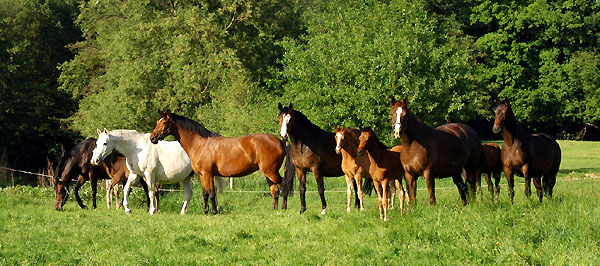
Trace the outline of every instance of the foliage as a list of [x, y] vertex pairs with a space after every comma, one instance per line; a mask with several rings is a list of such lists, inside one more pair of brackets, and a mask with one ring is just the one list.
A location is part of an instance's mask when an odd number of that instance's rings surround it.
[[600, 68], [597, 58], [600, 33], [599, 22], [600, 4], [596, 1], [577, 0], [563, 1], [508, 1], [502, 2], [482, 0], [476, 2], [472, 10], [470, 31], [477, 39], [475, 45], [480, 53], [476, 75], [482, 85], [494, 95], [511, 99], [516, 116], [533, 129], [554, 132], [583, 123], [599, 125], [600, 119], [597, 112], [597, 106], [589, 104], [589, 99], [598, 99], [598, 75]]
[[315, 123], [327, 129], [333, 128], [334, 124], [345, 124], [353, 127], [370, 126], [385, 132], [390, 126], [389, 104], [391, 96], [409, 97], [409, 106], [427, 122], [433, 125], [445, 123], [447, 118], [467, 118], [476, 112], [470, 106], [471, 96], [478, 93], [473, 84], [470, 40], [461, 33], [454, 23], [444, 23], [429, 15], [420, 1], [327, 1], [316, 4], [310, 11], [305, 13], [307, 32], [300, 40], [288, 39], [284, 44], [286, 54], [283, 61], [284, 69], [280, 74], [284, 82], [285, 91], [283, 98], [295, 103], [296, 109], [301, 110]]
[[[157, 109], [169, 109], [207, 124], [211, 130], [224, 131], [230, 134], [240, 134], [260, 128], [262, 124], [252, 119], [262, 107], [259, 101], [269, 91], [261, 91], [257, 86], [267, 74], [267, 67], [280, 56], [281, 50], [272, 46], [273, 41], [294, 32], [293, 11], [286, 1], [189, 1], [167, 3], [160, 1], [123, 2], [119, 1], [86, 2], [77, 23], [83, 28], [86, 39], [72, 47], [79, 51], [77, 58], [62, 65], [61, 89], [69, 92], [81, 100], [79, 110], [73, 118], [73, 127], [88, 136], [93, 135], [96, 127], [136, 129], [143, 132], [150, 130], [154, 125]], [[240, 120], [253, 122], [237, 128]], [[270, 12], [280, 7], [279, 13]]]
[[72, 54], [64, 46], [79, 39], [81, 34], [72, 22], [78, 11], [75, 1], [58, 1], [9, 0], [0, 2], [0, 140], [0, 152], [5, 151], [10, 155], [9, 165], [38, 170], [37, 165], [45, 165], [47, 156], [52, 157], [60, 155], [60, 145], [72, 142], [75, 135], [64, 126], [62, 120], [69, 116], [76, 106], [65, 93], [57, 93], [59, 71], [57, 65], [71, 58]]

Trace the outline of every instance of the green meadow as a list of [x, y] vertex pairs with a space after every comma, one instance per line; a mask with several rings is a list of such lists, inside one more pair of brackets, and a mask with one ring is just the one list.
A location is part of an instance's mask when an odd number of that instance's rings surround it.
[[[491, 264], [514, 265], [600, 265], [600, 142], [582, 142], [560, 141], [563, 157], [553, 199], [545, 198], [541, 205], [536, 197], [526, 198], [523, 192], [523, 178], [516, 177], [514, 205], [509, 202], [504, 176], [501, 183], [501, 195], [497, 203], [491, 200], [487, 189], [466, 207], [461, 206], [457, 190], [450, 178], [436, 181], [437, 206], [427, 204], [428, 195], [423, 178], [418, 181], [417, 204], [402, 216], [397, 208], [389, 213], [389, 222], [380, 221], [375, 194], [365, 197], [365, 211], [346, 212], [345, 179], [340, 177], [326, 179], [326, 197], [329, 207], [325, 215], [320, 215], [320, 203], [312, 174], [308, 177], [307, 213], [298, 214], [300, 206], [298, 193], [289, 199], [288, 210], [273, 211], [265, 180], [260, 174], [234, 179], [234, 187], [218, 195], [221, 213], [215, 216], [204, 215], [199, 179], [195, 178], [194, 195], [187, 216], [178, 215], [183, 199], [183, 192], [165, 192], [161, 198], [161, 211], [153, 216], [146, 214], [142, 189], [134, 189], [132, 193], [132, 215], [126, 215], [123, 210], [107, 209], [103, 192], [99, 194], [97, 210], [83, 210], [78, 207], [72, 194], [63, 212], [56, 212], [52, 206], [54, 194], [51, 188], [13, 187], [0, 189], [0, 265], [179, 265], [183, 264], [258, 265], [274, 264], [279, 265], [397, 265], [401, 264], [426, 265], [470, 265]], [[90, 187], [86, 184], [81, 194], [87, 205], [91, 206]]]

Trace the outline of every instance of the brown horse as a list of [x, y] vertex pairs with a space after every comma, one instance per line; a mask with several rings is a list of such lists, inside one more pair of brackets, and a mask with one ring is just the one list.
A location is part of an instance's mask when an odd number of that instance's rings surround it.
[[[212, 214], [217, 214], [218, 210], [214, 180], [214, 176], [233, 177], [245, 176], [258, 170], [265, 174], [273, 199], [273, 209], [277, 209], [278, 205], [279, 191], [278, 185], [282, 185], [282, 178], [278, 172], [286, 155], [286, 149], [284, 143], [275, 136], [268, 134], [257, 134], [233, 138], [226, 138], [215, 132], [210, 131], [197, 122], [170, 112], [163, 113], [159, 111], [160, 117], [150, 137], [151, 143], [157, 143], [168, 135], [173, 135], [181, 145], [190, 158], [193, 170], [201, 177], [206, 214], [209, 210], [208, 201], [210, 197], [212, 208]], [[292, 167], [288, 167], [285, 174], [288, 178], [293, 177]], [[284, 194], [283, 209], [287, 208], [287, 195]]]
[[[74, 190], [76, 199], [79, 206], [83, 209], [89, 208], [82, 202], [78, 192], [85, 182], [89, 179], [92, 190], [93, 208], [96, 208], [97, 180], [104, 179], [112, 179], [109, 173], [113, 171], [114, 163], [118, 156], [108, 157], [104, 162], [104, 166], [99, 165], [97, 166], [91, 164], [90, 161], [96, 140], [95, 138], [88, 138], [78, 144], [66, 153], [60, 161], [56, 172], [54, 185], [55, 195], [54, 206], [56, 210], [62, 210], [69, 196], [69, 185], [72, 180], [77, 179]], [[142, 183], [147, 196], [148, 194], [147, 187]], [[120, 180], [121, 176], [115, 176], [115, 178]], [[112, 180], [116, 183], [118, 181]]]
[[467, 182], [470, 186], [473, 194], [476, 188], [476, 178], [479, 174], [479, 164], [481, 148], [481, 142], [477, 133], [469, 126], [458, 123], [446, 124], [433, 129], [421, 121], [408, 109], [408, 100], [396, 101], [392, 96], [391, 103], [391, 112], [393, 120], [395, 138], [401, 138], [403, 149], [401, 155], [401, 161], [404, 168], [410, 204], [415, 204], [417, 178], [421, 175], [425, 177], [430, 195], [429, 201], [432, 206], [436, 203], [435, 192], [435, 178], [441, 178], [451, 176], [459, 191], [463, 205], [466, 205], [468, 188], [461, 177], [461, 172], [465, 169]]
[[347, 212], [350, 212], [351, 208], [352, 194], [352, 189], [355, 183], [356, 184], [355, 193], [358, 195], [360, 210], [364, 210], [362, 183], [362, 178], [371, 178], [369, 174], [369, 165], [370, 163], [368, 157], [364, 155], [360, 156], [357, 154], [359, 130], [348, 128], [345, 126], [339, 128], [335, 125], [334, 129], [336, 144], [335, 150], [337, 154], [341, 154], [342, 158], [341, 167], [344, 173], [347, 184]]
[[[293, 104], [290, 103], [288, 107], [283, 107], [280, 102], [278, 106], [280, 111], [279, 117], [280, 133], [282, 138], [289, 137], [289, 141], [291, 146], [291, 160], [296, 169], [296, 173], [300, 182], [299, 188], [300, 192], [301, 209], [299, 213], [304, 213], [306, 209], [305, 193], [306, 189], [306, 175], [307, 171], [313, 172], [317, 185], [322, 205], [321, 215], [326, 212], [327, 206], [324, 194], [324, 186], [323, 177], [335, 177], [344, 175], [342, 168], [342, 156], [335, 152], [335, 133], [325, 131], [316, 125], [309, 121], [305, 115], [298, 111], [293, 109]], [[355, 202], [358, 204], [360, 200], [355, 192]], [[284, 196], [288, 192], [284, 189]], [[358, 191], [356, 187], [354, 191]]]
[[378, 195], [378, 202], [380, 214], [380, 218], [387, 220], [388, 199], [390, 182], [394, 182], [395, 186], [399, 191], [398, 196], [400, 203], [400, 210], [403, 214], [404, 200], [404, 190], [402, 186], [402, 179], [404, 176], [404, 169], [401, 160], [402, 146], [395, 146], [393, 150], [388, 149], [380, 142], [371, 128], [367, 128], [361, 129], [361, 133], [359, 137], [359, 145], [357, 149], [357, 154], [360, 155], [366, 154], [370, 162], [368, 171], [373, 180], [374, 185]]
[[[502, 168], [501, 153], [501, 149], [497, 144], [493, 143], [483, 143], [481, 149], [480, 170], [481, 174], [484, 174], [486, 181], [488, 185], [488, 189], [494, 200], [498, 199], [500, 188], [499, 186]], [[482, 177], [478, 176], [477, 181], [477, 186], [479, 190], [481, 187], [481, 178]], [[492, 175], [494, 179], [494, 183], [492, 183], [491, 179]]]
[[532, 134], [528, 134], [525, 129], [517, 122], [508, 99], [503, 102], [497, 101], [497, 107], [495, 111], [495, 119], [493, 129], [493, 133], [498, 133], [503, 129], [504, 140], [502, 148], [501, 155], [504, 171], [507, 180], [511, 202], [514, 202], [514, 184], [513, 175], [516, 174], [525, 178], [525, 194], [528, 198], [531, 194], [531, 179], [532, 177], [541, 203], [544, 192], [551, 198], [556, 179], [556, 176], [560, 166], [561, 158], [561, 150], [558, 144], [551, 136], [542, 133]]

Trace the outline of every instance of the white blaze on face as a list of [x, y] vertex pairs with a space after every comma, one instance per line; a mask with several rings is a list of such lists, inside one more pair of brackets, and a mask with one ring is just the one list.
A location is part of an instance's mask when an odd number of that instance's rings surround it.
[[342, 134], [338, 132], [337, 134], [336, 132], [336, 150], [340, 150], [341, 148], [341, 144]]
[[394, 132], [399, 134], [400, 130], [400, 119], [402, 111], [402, 107], [399, 107], [396, 112], [396, 121], [394, 125]]
[[281, 137], [286, 137], [287, 133], [287, 127], [289, 122], [291, 118], [291, 115], [289, 114], [285, 114], [282, 121], [280, 133]]

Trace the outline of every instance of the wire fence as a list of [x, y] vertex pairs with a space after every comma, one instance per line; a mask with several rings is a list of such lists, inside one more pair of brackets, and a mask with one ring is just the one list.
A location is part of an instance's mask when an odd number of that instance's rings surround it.
[[[45, 174], [32, 172], [16, 169], [0, 166], [0, 169], [15, 172], [49, 178], [53, 178], [53, 176]], [[586, 177], [580, 178], [576, 178], [558, 179], [557, 182], [565, 182], [587, 180], [600, 180], [600, 176], [596, 176], [595, 174], [586, 174]], [[270, 191], [264, 190], [224, 190], [223, 193], [270, 193]], [[159, 188], [158, 191], [173, 192], [180, 192], [184, 190], [178, 189], [165, 189]], [[325, 193], [343, 193], [348, 192], [345, 190], [326, 190]], [[440, 190], [457, 189], [453, 186], [448, 187], [436, 187], [435, 190]], [[317, 193], [317, 190], [306, 190], [306, 193]], [[427, 190], [427, 188], [418, 188], [419, 191]], [[71, 181], [77, 181], [76, 179]]]

